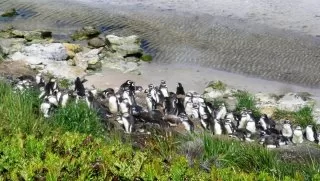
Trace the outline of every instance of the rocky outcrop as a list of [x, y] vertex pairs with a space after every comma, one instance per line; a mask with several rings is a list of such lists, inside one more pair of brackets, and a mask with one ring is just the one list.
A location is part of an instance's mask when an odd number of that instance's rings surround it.
[[71, 59], [75, 57], [76, 53], [78, 53], [82, 51], [82, 47], [80, 45], [76, 44], [67, 43], [63, 43], [63, 46], [66, 48], [68, 57], [69, 58]]
[[90, 50], [90, 51], [86, 53], [82, 52], [77, 53], [74, 58], [75, 65], [84, 69], [85, 70], [87, 69], [92, 70], [96, 70], [101, 68], [102, 66], [101, 60], [99, 56], [100, 51], [101, 53], [102, 48], [98, 49], [96, 49]]
[[86, 26], [79, 30], [76, 30], [71, 36], [72, 39], [75, 40], [84, 40], [89, 39], [95, 37], [97, 37], [100, 33], [97, 29], [91, 26]]
[[37, 31], [26, 31], [14, 30], [11, 32], [11, 36], [15, 38], [24, 38], [28, 41], [39, 40], [52, 38], [52, 32], [50, 31], [41, 30]]
[[142, 48], [141, 47], [141, 42], [139, 37], [135, 35], [130, 36], [126, 37], [120, 37], [113, 35], [107, 35], [106, 37], [106, 41], [107, 45], [114, 53], [115, 54], [120, 57], [134, 56], [139, 58], [142, 56], [143, 52]]

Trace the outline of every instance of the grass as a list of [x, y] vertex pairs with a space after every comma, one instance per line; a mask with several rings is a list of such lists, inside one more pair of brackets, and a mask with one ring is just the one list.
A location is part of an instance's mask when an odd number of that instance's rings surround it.
[[220, 81], [212, 82], [206, 87], [210, 87], [216, 90], [225, 91], [227, 87], [227, 85], [223, 83], [223, 82], [219, 80]]
[[261, 116], [261, 114], [259, 110], [256, 106], [256, 102], [255, 97], [246, 91], [239, 91], [235, 93], [234, 94], [235, 98], [236, 96], [237, 101], [236, 110], [238, 113], [244, 108], [251, 110], [252, 110], [253, 115], [256, 119], [257, 118]]
[[311, 107], [305, 106], [307, 107], [304, 107], [298, 111], [296, 112], [281, 110], [277, 109], [274, 113], [273, 115], [273, 119], [278, 120], [285, 120], [287, 119], [291, 121], [296, 124], [298, 124], [303, 127], [305, 127], [308, 125], [313, 125], [314, 123], [313, 119], [312, 112], [313, 111]]
[[[77, 105], [72, 103], [65, 109], [58, 109], [50, 119], [44, 119], [38, 111], [40, 102], [37, 98], [37, 92], [29, 91], [22, 93], [13, 93], [11, 88], [8, 84], [0, 83], [0, 180], [196, 180], [308, 180], [320, 178], [318, 171], [319, 164], [317, 162], [298, 165], [281, 160], [276, 153], [264, 149], [258, 145], [254, 145], [220, 139], [207, 135], [195, 135], [191, 137], [180, 136], [166, 137], [160, 133], [146, 137], [137, 137], [116, 132], [105, 132], [97, 114], [82, 104]], [[188, 147], [189, 151], [180, 152], [186, 142], [198, 139], [197, 146]], [[206, 161], [212, 163], [209, 170], [204, 169], [200, 166]], [[186, 154], [194, 153], [192, 164]], [[139, 142], [139, 146], [133, 146]], [[192, 152], [193, 147], [197, 151]]]

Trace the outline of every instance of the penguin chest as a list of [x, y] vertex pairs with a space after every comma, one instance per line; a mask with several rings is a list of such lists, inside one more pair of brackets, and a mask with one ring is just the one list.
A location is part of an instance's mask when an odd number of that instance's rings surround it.
[[62, 107], [66, 107], [67, 101], [68, 103], [69, 95], [68, 94], [64, 94], [62, 97], [61, 104]]
[[226, 115], [227, 112], [225, 108], [222, 108], [222, 110], [221, 108], [217, 114], [216, 119], [221, 120], [219, 119], [224, 119]]
[[122, 114], [127, 113], [129, 113], [129, 108], [127, 104], [125, 103], [120, 103], [120, 110]]
[[238, 128], [244, 128], [246, 124], [247, 120], [247, 118], [245, 117], [241, 117], [241, 120], [240, 120]]
[[191, 116], [193, 113], [193, 103], [189, 102], [186, 104], [185, 111], [188, 116]]
[[296, 144], [304, 142], [303, 141], [303, 134], [301, 130], [295, 130], [293, 134], [292, 142]]
[[309, 128], [306, 128], [306, 136], [307, 140], [312, 141], [312, 142], [315, 141], [314, 134], [313, 130]]
[[118, 111], [118, 105], [117, 100], [115, 96], [111, 96], [109, 99], [109, 101], [108, 106], [111, 113], [116, 114]]
[[153, 104], [151, 98], [147, 97], [146, 99], [147, 107], [148, 111], [152, 111], [153, 107]]
[[170, 97], [169, 96], [169, 94], [167, 89], [165, 88], [161, 88], [160, 90], [164, 98]]
[[221, 135], [222, 133], [222, 131], [220, 123], [217, 121], [215, 121], [214, 126], [214, 134], [217, 135]]
[[225, 127], [227, 134], [232, 134], [233, 132], [231, 125], [232, 124], [225, 124]]
[[248, 123], [247, 121], [246, 129], [252, 133], [256, 133], [256, 126], [254, 121], [249, 121]]
[[282, 132], [283, 136], [288, 137], [292, 137], [292, 135], [293, 133], [290, 125], [286, 125], [286, 123], [283, 127]]
[[191, 126], [189, 122], [187, 121], [182, 121], [182, 123], [187, 131], [191, 132]]
[[267, 125], [264, 119], [260, 119], [259, 122], [263, 130], [267, 130]]

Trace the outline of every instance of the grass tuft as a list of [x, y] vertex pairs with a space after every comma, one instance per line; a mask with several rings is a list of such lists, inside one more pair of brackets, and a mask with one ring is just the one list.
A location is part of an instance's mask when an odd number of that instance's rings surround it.
[[237, 91], [239, 92], [235, 92], [234, 95], [235, 96], [237, 100], [236, 111], [239, 112], [244, 108], [252, 110], [253, 116], [256, 118], [261, 116], [261, 114], [259, 110], [256, 106], [256, 101], [255, 97], [246, 91]]
[[308, 125], [312, 125], [314, 124], [312, 112], [313, 112], [313, 109], [311, 107], [305, 106], [307, 107], [304, 107], [298, 111], [297, 112], [281, 110], [277, 109], [274, 113], [273, 115], [273, 119], [278, 120], [285, 120], [287, 119], [291, 121], [296, 124], [298, 124], [301, 126], [305, 127]]

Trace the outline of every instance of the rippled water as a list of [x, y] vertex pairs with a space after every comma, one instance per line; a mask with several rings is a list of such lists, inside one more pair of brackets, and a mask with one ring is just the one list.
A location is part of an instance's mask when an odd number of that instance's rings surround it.
[[27, 29], [46, 28], [54, 31], [57, 36], [63, 36], [70, 33], [79, 27], [86, 25], [96, 26], [107, 33], [113, 33], [121, 35], [137, 34], [142, 37], [144, 48], [155, 57], [155, 62], [171, 64], [180, 63], [188, 65], [194, 65], [247, 75], [268, 79], [315, 87], [320, 86], [320, 50], [320, 40], [310, 36], [278, 30], [259, 25], [250, 24], [242, 21], [223, 17], [212, 16], [207, 14], [193, 14], [180, 12], [170, 9], [164, 9], [157, 11], [137, 6], [133, 7], [115, 6], [102, 3], [97, 6], [58, 0], [39, 0], [35, 1], [27, 0], [0, 0], [0, 9], [15, 8], [23, 15], [12, 19], [0, 19], [0, 26], [11, 23], [18, 28]]

